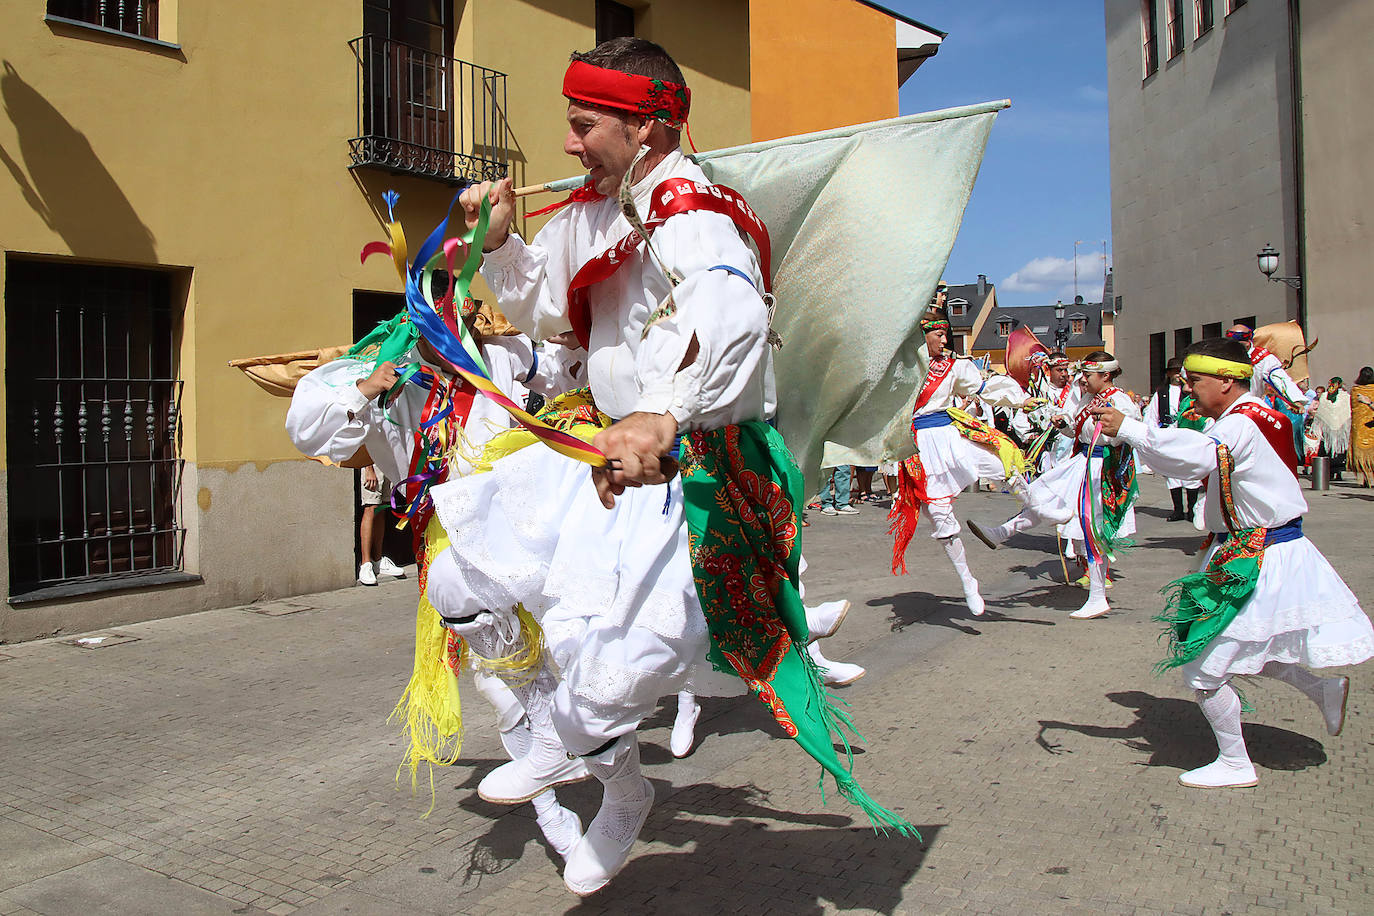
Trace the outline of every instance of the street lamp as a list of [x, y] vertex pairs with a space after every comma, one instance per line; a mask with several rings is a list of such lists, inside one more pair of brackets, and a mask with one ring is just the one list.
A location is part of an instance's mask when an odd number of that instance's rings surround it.
[[1057, 324], [1055, 334], [1055, 341], [1056, 349], [1062, 352], [1067, 352], [1066, 347], [1069, 337], [1068, 328], [1064, 325], [1065, 309], [1062, 299], [1056, 302], [1054, 309], [1054, 315]]
[[1302, 285], [1301, 277], [1295, 277], [1274, 276], [1278, 269], [1279, 265], [1280, 252], [1267, 243], [1256, 255], [1258, 268], [1271, 282], [1282, 282], [1296, 290], [1301, 289]]

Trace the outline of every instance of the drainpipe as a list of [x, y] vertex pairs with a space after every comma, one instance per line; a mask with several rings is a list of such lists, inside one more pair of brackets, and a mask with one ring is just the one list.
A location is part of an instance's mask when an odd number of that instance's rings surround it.
[[1305, 250], [1306, 245], [1304, 177], [1301, 61], [1299, 0], [1288, 0], [1288, 26], [1290, 85], [1292, 104], [1292, 132], [1296, 221], [1296, 241], [1293, 273], [1302, 279], [1301, 285], [1296, 289], [1297, 311], [1296, 319], [1306, 339], [1308, 335], [1308, 319], [1306, 303], [1307, 282]]

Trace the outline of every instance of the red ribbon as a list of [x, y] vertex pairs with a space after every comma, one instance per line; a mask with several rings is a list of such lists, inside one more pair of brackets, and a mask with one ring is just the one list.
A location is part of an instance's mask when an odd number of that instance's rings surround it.
[[[687, 179], [673, 178], [660, 183], [652, 192], [649, 216], [643, 226], [649, 236], [671, 216], [695, 210], [706, 210], [726, 215], [753, 240], [759, 252], [765, 291], [771, 291], [771, 245], [767, 228], [738, 192], [722, 185], [700, 184]], [[590, 288], [609, 277], [635, 255], [644, 239], [632, 229], [626, 236], [582, 266], [571, 281], [567, 294], [570, 324], [583, 348], [589, 347], [591, 318], [590, 307]]]

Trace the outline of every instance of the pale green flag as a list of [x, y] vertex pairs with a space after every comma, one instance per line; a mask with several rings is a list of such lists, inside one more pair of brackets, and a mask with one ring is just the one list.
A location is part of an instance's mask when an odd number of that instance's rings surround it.
[[919, 318], [946, 266], [997, 112], [1010, 103], [999, 101], [699, 154], [696, 158], [711, 180], [739, 191], [768, 226], [772, 244], [777, 313], [773, 324], [785, 343], [775, 357], [779, 429], [805, 475], [808, 492], [815, 488], [824, 449], [827, 464], [872, 464], [909, 455], [915, 450], [908, 423], [926, 360]]

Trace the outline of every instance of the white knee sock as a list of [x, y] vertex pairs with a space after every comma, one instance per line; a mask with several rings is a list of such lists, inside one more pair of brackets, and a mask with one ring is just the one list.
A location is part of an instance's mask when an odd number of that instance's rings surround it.
[[[598, 814], [598, 825], [604, 834], [619, 842], [629, 842], [639, 827], [638, 814], [633, 807], [642, 803], [646, 796], [645, 781], [641, 773], [639, 748], [636, 736], [632, 733], [620, 739], [610, 750], [585, 759], [590, 770], [602, 784], [604, 789], [602, 812], [613, 815], [608, 818]], [[615, 810], [619, 806], [631, 806], [627, 809]]]
[[964, 545], [958, 536], [943, 539], [944, 549], [960, 578], [966, 602], [971, 612], [976, 616], [981, 615], [984, 610], [984, 604], [978, 589], [978, 582], [969, 569], [966, 559], [966, 553]]
[[1243, 739], [1241, 723], [1241, 701], [1233, 688], [1228, 683], [1215, 690], [1195, 690], [1195, 696], [1214, 733], [1219, 748], [1219, 758], [1229, 765], [1240, 768], [1250, 765], [1250, 759]]
[[999, 543], [1018, 533], [1031, 529], [1035, 523], [1034, 519], [1022, 512], [1010, 519], [990, 532], [994, 540]]
[[1287, 664], [1270, 660], [1259, 673], [1265, 676], [1279, 680], [1294, 687], [1302, 692], [1317, 705], [1322, 706], [1324, 679], [1295, 664]]

